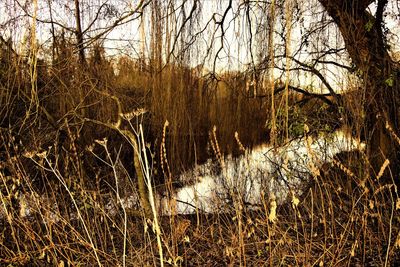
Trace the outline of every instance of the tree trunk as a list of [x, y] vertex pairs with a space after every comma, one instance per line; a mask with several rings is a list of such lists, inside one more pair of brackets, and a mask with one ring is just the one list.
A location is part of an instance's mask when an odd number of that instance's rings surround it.
[[80, 9], [79, 0], [75, 0], [75, 17], [76, 25], [75, 34], [77, 41], [77, 47], [79, 55], [79, 62], [80, 60], [81, 67], [85, 67], [86, 63], [85, 53], [84, 48], [84, 44], [82, 28], [81, 23]]
[[54, 23], [52, 9], [51, 1], [49, 0], [47, 2], [49, 8], [49, 12], [51, 25], [51, 33], [53, 41], [52, 48], [52, 61], [53, 65], [56, 57], [57, 55], [58, 57], [58, 46], [56, 38], [55, 28]]
[[[372, 169], [377, 175], [386, 158], [390, 160], [390, 167], [392, 171], [398, 171], [399, 159], [397, 149], [400, 144], [396, 140], [395, 135], [398, 135], [399, 117], [398, 104], [400, 104], [399, 97], [399, 66], [391, 58], [388, 52], [388, 47], [382, 29], [382, 17], [388, 0], [379, 0], [375, 17], [365, 10], [374, 0], [319, 0], [319, 1], [337, 25], [343, 37], [346, 48], [353, 62], [357, 68], [364, 82], [364, 87], [366, 91], [365, 110], [365, 135], [368, 146], [368, 154]], [[389, 172], [386, 170], [386, 177], [389, 177]]]

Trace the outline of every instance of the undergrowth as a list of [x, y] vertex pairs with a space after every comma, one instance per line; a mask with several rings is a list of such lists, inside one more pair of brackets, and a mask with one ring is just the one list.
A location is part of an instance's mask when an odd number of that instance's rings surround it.
[[[7, 133], [2, 132], [2, 140], [9, 140], [2, 164], [1, 179], [1, 237], [0, 260], [2, 265], [23, 266], [52, 266], [56, 265], [87, 266], [97, 265], [112, 266], [165, 265], [189, 266], [196, 265], [205, 266], [238, 265], [261, 266], [392, 266], [400, 260], [399, 249], [400, 244], [398, 210], [400, 205], [395, 185], [382, 183], [379, 176], [368, 174], [363, 153], [344, 153], [312, 175], [303, 196], [293, 196], [277, 207], [273, 198], [265, 196], [261, 206], [256, 209], [247, 206], [238, 198], [229, 210], [212, 214], [197, 214], [158, 217], [157, 226], [153, 217], [147, 219], [141, 207], [135, 177], [127, 171], [118, 154], [112, 157], [107, 139], [98, 140], [85, 151], [97, 158], [95, 183], [89, 184], [80, 171], [81, 159], [71, 152], [58, 159], [54, 146], [47, 150], [16, 153], [18, 145], [7, 137]], [[68, 170], [61, 170], [59, 160], [69, 161]], [[163, 193], [173, 195], [172, 191], [165, 186]]]
[[[256, 208], [248, 206], [232, 192], [229, 209], [211, 214], [198, 213], [190, 215], [160, 216], [160, 198], [173, 196], [181, 182], [175, 178], [183, 171], [210, 158], [218, 164], [225, 154], [240, 155], [245, 147], [252, 147], [269, 142], [269, 96], [251, 95], [246, 87], [247, 77], [241, 73], [226, 73], [217, 78], [194, 74], [190, 68], [171, 64], [161, 70], [143, 71], [152, 67], [124, 57], [117, 62], [109, 61], [97, 46], [84, 72], [77, 63], [67, 39], [63, 35], [59, 37], [59, 54], [51, 64], [38, 60], [36, 78], [26, 75], [31, 66], [22, 60], [2, 57], [0, 84], [0, 265], [9, 266], [170, 266], [378, 266], [394, 266], [400, 262], [399, 201], [396, 183], [398, 176], [390, 173], [391, 165], [385, 162], [379, 173], [373, 173], [364, 153], [343, 153], [311, 174], [304, 186], [304, 195], [293, 195], [282, 203], [277, 203], [273, 197], [265, 194], [261, 205]], [[343, 96], [348, 104], [348, 114], [324, 104], [318, 99], [300, 99], [298, 94], [291, 92], [286, 114], [283, 104], [277, 105], [277, 136], [282, 137], [287, 129], [291, 137], [302, 135], [305, 123], [316, 133], [323, 131], [330, 132], [344, 125], [348, 126], [350, 135], [362, 136], [361, 117], [356, 94]], [[213, 141], [213, 124], [218, 128], [218, 142]], [[277, 93], [275, 102], [284, 103], [284, 96]], [[118, 74], [113, 71], [112, 62], [119, 68]], [[242, 142], [238, 147], [235, 132]], [[389, 178], [381, 177], [385, 170]]]

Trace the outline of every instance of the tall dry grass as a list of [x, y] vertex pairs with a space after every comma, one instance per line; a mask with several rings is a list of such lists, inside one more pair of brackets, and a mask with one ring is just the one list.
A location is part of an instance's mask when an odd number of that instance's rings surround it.
[[[264, 126], [269, 117], [270, 97], [259, 97], [249, 94], [246, 75], [234, 72], [221, 74], [219, 79], [203, 76], [182, 64], [171, 63], [160, 69], [157, 63], [121, 58], [116, 62], [106, 57], [101, 47], [94, 47], [88, 58], [87, 70], [79, 65], [66, 36], [61, 35], [56, 45], [58, 53], [53, 62], [37, 61], [35, 79], [28, 78], [32, 65], [2, 48], [0, 74], [1, 127], [0, 134], [0, 265], [43, 266], [65, 265], [106, 266], [169, 265], [179, 266], [264, 265], [320, 266], [367, 265], [390, 266], [399, 262], [399, 200], [395, 183], [387, 183], [366, 171], [370, 167], [363, 153], [341, 153], [333, 162], [333, 166], [325, 165], [311, 176], [304, 196], [292, 196], [285, 204], [277, 205], [272, 196], [263, 196], [263, 203], [256, 209], [249, 208], [235, 192], [231, 192], [232, 207], [225, 213], [167, 216], [158, 216], [157, 197], [174, 194], [177, 173], [211, 157], [219, 159], [228, 153], [238, 154], [245, 147], [268, 141], [270, 128]], [[292, 137], [303, 133], [305, 122], [313, 129], [330, 131], [340, 126], [339, 115], [313, 98], [296, 105], [297, 95], [275, 95], [277, 137], [288, 131]], [[134, 159], [140, 157], [139, 163], [146, 176], [147, 192], [152, 192], [151, 216], [146, 216], [141, 201]], [[348, 132], [360, 133], [362, 128], [357, 95], [348, 94], [348, 114], [341, 119], [353, 126]], [[140, 144], [140, 149], [134, 150], [124, 134], [116, 131], [113, 127], [129, 131]], [[32, 82], [37, 82], [34, 96], [32, 100]], [[236, 144], [235, 131], [240, 138], [241, 148]], [[36, 98], [36, 110], [30, 106]], [[120, 111], [114, 98], [119, 98]], [[390, 164], [381, 168], [390, 170]], [[34, 114], [27, 117], [28, 110]], [[116, 126], [121, 117], [125, 119]]]

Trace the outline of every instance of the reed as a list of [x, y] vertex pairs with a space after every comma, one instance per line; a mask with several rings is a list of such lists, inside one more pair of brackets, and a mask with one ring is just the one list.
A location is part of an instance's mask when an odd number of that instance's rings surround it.
[[[32, 32], [24, 46], [27, 57], [13, 53], [8, 47], [0, 47], [0, 265], [48, 266], [149, 266], [261, 266], [390, 265], [400, 261], [398, 215], [400, 202], [396, 185], [398, 180], [389, 160], [383, 162], [376, 174], [370, 174], [371, 165], [360, 140], [368, 140], [365, 122], [366, 90], [359, 90], [358, 80], [350, 78], [346, 85], [349, 92], [341, 95], [343, 105], [336, 109], [319, 98], [290, 90], [290, 76], [286, 75], [283, 88], [268, 70], [257, 73], [252, 66], [245, 70], [230, 70], [215, 72], [206, 69], [202, 63], [194, 69], [189, 63], [203, 56], [194, 48], [185, 48], [185, 42], [175, 39], [178, 27], [169, 15], [177, 7], [171, 2], [168, 7], [160, 1], [151, 1], [151, 12], [144, 11], [140, 27], [142, 42], [139, 58], [109, 56], [100, 39], [85, 46], [87, 66], [82, 66], [78, 57], [74, 38], [64, 32], [54, 32], [51, 46], [39, 44], [35, 35], [37, 1], [33, 1], [34, 12], [29, 21]], [[219, 208], [213, 211], [209, 205], [194, 205], [189, 199], [179, 202], [173, 197], [192, 184], [194, 203], [201, 203], [202, 183], [208, 177], [220, 177], [211, 185], [225, 189], [223, 194], [215, 194], [205, 202]], [[267, 33], [259, 38], [260, 47], [266, 47], [269, 68], [276, 64], [274, 31], [281, 21], [271, 21]], [[339, 148], [333, 153], [321, 148], [328, 135], [341, 127], [345, 128], [343, 136], [329, 140], [340, 145], [345, 138], [352, 135], [356, 150]], [[293, 177], [303, 175], [290, 169], [295, 165], [285, 149], [298, 158], [306, 158], [308, 176], [304, 176], [301, 184], [292, 185]], [[287, 180], [292, 188], [285, 197], [270, 192], [272, 179]], [[253, 189], [256, 174], [265, 188], [256, 192], [259, 200], [256, 204], [243, 192], [248, 188]], [[290, 2], [285, 3], [288, 39], [292, 22]], [[393, 125], [386, 123], [386, 129], [394, 142], [400, 144], [400, 140]], [[286, 43], [286, 72], [290, 67], [290, 43]], [[179, 214], [179, 205], [190, 206], [191, 214]], [[261, 11], [274, 17], [273, 5]], [[265, 172], [266, 162], [274, 163], [273, 171]], [[229, 166], [242, 167], [242, 172], [229, 172]], [[261, 146], [273, 145], [272, 152], [265, 153]], [[251, 158], [256, 151], [258, 164], [251, 164]], [[199, 169], [205, 166], [207, 175], [199, 175]], [[322, 163], [327, 157], [332, 163]]]

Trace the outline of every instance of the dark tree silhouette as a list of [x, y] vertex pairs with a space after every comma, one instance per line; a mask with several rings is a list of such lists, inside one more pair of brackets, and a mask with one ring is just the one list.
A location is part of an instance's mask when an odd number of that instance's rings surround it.
[[320, 0], [327, 13], [331, 16], [342, 34], [346, 49], [353, 63], [359, 71], [364, 82], [365, 93], [367, 97], [365, 102], [366, 120], [366, 135], [369, 146], [369, 155], [371, 163], [376, 173], [387, 158], [393, 163], [391, 165], [392, 171], [398, 164], [399, 159], [397, 151], [398, 144], [394, 139], [394, 134], [398, 134], [399, 122], [399, 64], [392, 59], [388, 51], [388, 46], [384, 32], [383, 16], [389, 0], [377, 0], [376, 12], [374, 16], [367, 11], [367, 7], [376, 1], [370, 0], [361, 0], [357, 1], [349, 0]]

